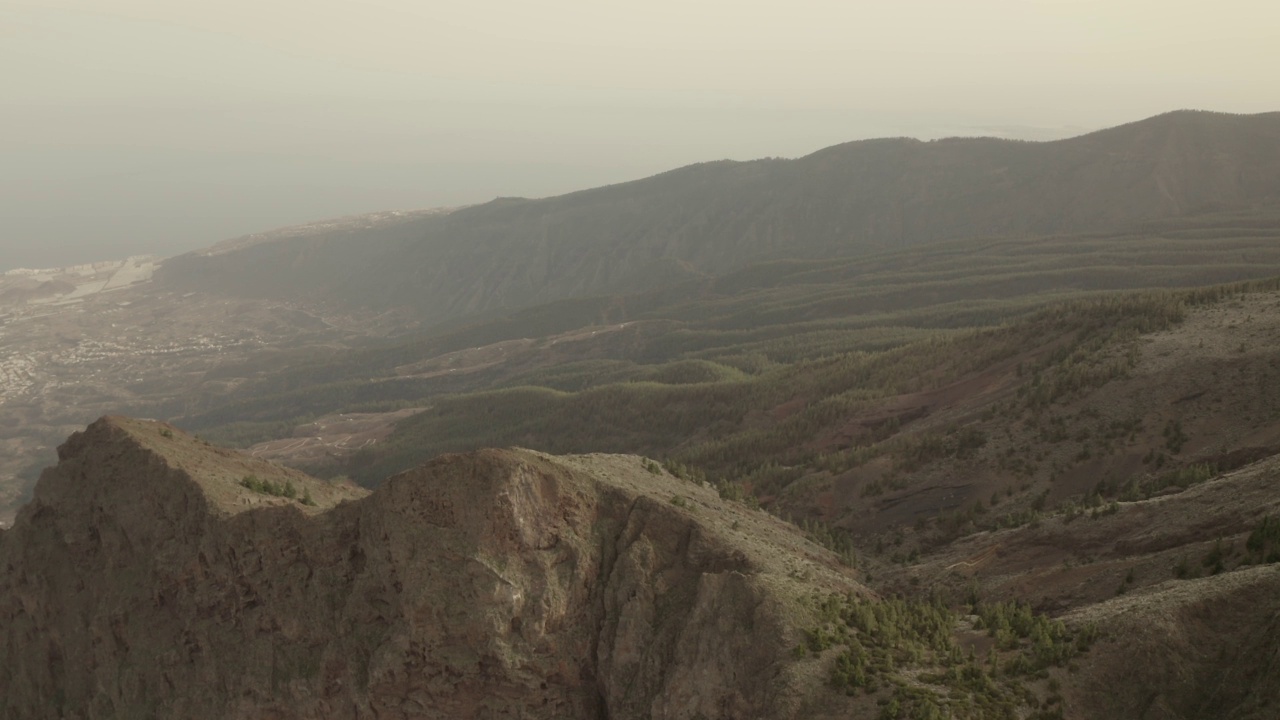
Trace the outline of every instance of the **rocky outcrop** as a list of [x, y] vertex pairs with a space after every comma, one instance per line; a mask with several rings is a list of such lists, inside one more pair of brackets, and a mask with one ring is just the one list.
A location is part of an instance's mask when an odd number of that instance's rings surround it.
[[[61, 446], [59, 464], [45, 472], [30, 503], [0, 543], [0, 718], [797, 718], [822, 682], [818, 672], [791, 658], [807, 613], [801, 596], [816, 589], [858, 590], [823, 551], [806, 543], [768, 515], [729, 503], [627, 455], [558, 458], [523, 450], [492, 450], [441, 458], [390, 479], [374, 494], [322, 482], [210, 446], [160, 423], [105, 417]], [[292, 497], [277, 497], [242, 486], [249, 475]]]

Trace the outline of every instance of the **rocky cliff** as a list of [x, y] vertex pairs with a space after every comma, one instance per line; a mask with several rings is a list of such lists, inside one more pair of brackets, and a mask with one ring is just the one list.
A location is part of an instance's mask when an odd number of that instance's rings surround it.
[[553, 457], [519, 449], [446, 456], [393, 478], [372, 494], [314, 479], [205, 444], [162, 423], [106, 417], [67, 440], [13, 527], [0, 540], [0, 718], [765, 718], [808, 717], [824, 680], [821, 671], [791, 657], [807, 618], [802, 596], [816, 589], [863, 592], [822, 550], [806, 543], [775, 520], [665, 474], [632, 456]]

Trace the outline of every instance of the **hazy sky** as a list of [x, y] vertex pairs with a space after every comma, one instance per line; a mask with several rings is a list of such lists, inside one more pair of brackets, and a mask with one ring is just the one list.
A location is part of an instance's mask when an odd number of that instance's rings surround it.
[[541, 196], [629, 179], [700, 160], [801, 155], [838, 142], [883, 135], [1000, 134], [1040, 139], [1125, 122], [1179, 107], [1253, 113], [1280, 109], [1280, 4], [1271, 0], [795, 0], [646, 0], [642, 2], [543, 0], [377, 0], [369, 2], [306, 0], [0, 0], [0, 268], [67, 263], [143, 252], [176, 253], [249, 232], [342, 214], [472, 203], [503, 195]]

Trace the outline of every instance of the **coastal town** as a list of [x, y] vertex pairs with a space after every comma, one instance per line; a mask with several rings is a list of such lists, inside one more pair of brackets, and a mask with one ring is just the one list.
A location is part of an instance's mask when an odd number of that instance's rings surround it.
[[244, 380], [235, 372], [210, 373], [215, 368], [246, 365], [259, 352], [312, 344], [330, 347], [341, 345], [359, 334], [330, 323], [297, 304], [219, 297], [169, 288], [154, 281], [163, 259], [137, 257], [124, 260], [53, 269], [19, 269], [0, 274], [0, 523], [10, 523], [16, 510], [29, 496], [40, 469], [55, 462], [54, 448], [69, 434], [102, 415], [125, 412], [143, 415], [160, 414], [178, 398], [216, 395]]

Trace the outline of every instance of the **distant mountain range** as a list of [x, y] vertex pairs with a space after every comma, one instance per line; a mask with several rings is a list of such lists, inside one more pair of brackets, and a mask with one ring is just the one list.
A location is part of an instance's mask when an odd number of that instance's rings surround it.
[[1280, 113], [1242, 115], [1181, 111], [1065, 140], [1030, 142], [983, 138], [959, 138], [925, 142], [904, 138], [850, 142], [800, 158], [697, 164], [641, 180], [539, 200], [505, 198], [448, 213], [380, 215], [371, 222], [323, 223], [170, 260], [157, 278], [170, 287], [246, 296], [303, 298], [371, 309], [407, 308], [418, 314], [424, 325], [572, 297], [641, 292], [774, 259], [857, 257], [875, 252], [963, 238], [1054, 235], [1118, 229], [1209, 212], [1251, 210], [1280, 203]]

